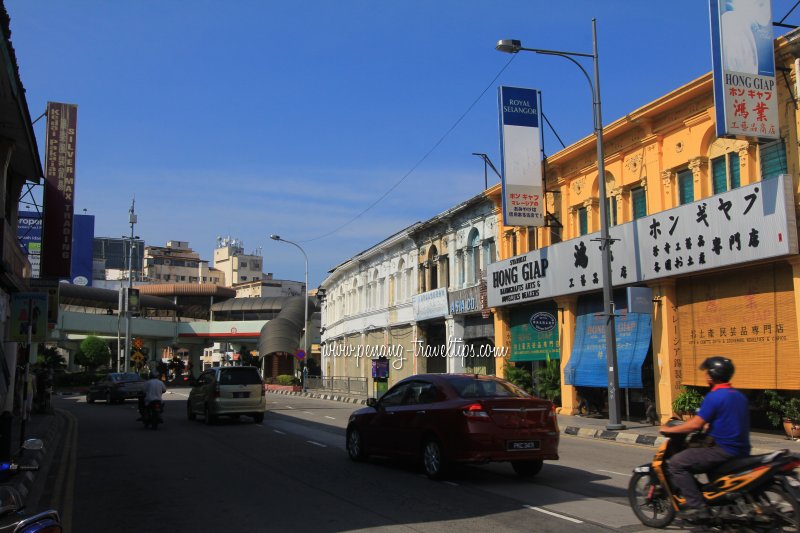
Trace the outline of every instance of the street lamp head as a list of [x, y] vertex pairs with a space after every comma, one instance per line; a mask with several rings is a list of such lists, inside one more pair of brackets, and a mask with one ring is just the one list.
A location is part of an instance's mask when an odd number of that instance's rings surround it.
[[507, 53], [517, 53], [521, 50], [522, 46], [520, 40], [499, 40], [496, 46], [496, 50]]
[[271, 234], [270, 237], [273, 240], [277, 240], [275, 241], [281, 240], [280, 236], [276, 234]]

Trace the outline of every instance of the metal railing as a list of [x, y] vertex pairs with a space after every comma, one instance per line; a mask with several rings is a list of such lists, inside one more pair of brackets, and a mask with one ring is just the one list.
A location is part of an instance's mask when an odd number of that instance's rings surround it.
[[367, 378], [359, 377], [318, 377], [308, 376], [306, 384], [307, 390], [325, 390], [335, 392], [342, 392], [352, 394], [366, 395], [368, 391], [368, 387]]

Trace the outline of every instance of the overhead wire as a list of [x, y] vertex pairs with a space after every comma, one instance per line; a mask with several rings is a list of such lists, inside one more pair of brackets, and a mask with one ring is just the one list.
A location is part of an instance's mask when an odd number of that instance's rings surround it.
[[452, 125], [434, 144], [408, 171], [387, 190], [369, 205], [346, 222], [323, 234], [313, 238], [304, 240], [298, 240], [297, 242], [304, 243], [313, 242], [327, 237], [336, 233], [357, 220], [373, 208], [384, 199], [409, 177], [444, 141], [449, 135], [464, 119], [504, 72], [515, 58], [517, 54], [512, 54], [510, 58], [486, 87], [474, 100]]

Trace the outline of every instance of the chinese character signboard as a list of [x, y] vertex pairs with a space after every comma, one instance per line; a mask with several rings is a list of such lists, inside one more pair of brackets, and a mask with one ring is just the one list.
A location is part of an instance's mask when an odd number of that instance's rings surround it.
[[47, 110], [46, 157], [44, 202], [44, 219], [41, 276], [48, 277], [70, 278], [72, 246], [72, 235], [74, 204], [76, 133], [77, 121], [77, 105], [49, 102]]
[[412, 297], [412, 303], [415, 320], [422, 320], [443, 317], [448, 314], [448, 296], [446, 288], [438, 288]]
[[[614, 243], [611, 248], [612, 282], [615, 286], [630, 285], [659, 278], [670, 277], [794, 254], [798, 252], [793, 186], [790, 174], [762, 181], [608, 229]], [[603, 286], [601, 256], [598, 243], [599, 233], [573, 239], [489, 265], [487, 277], [488, 304], [491, 308], [598, 290]]]
[[711, 37], [717, 136], [741, 136], [768, 139], [779, 139], [777, 90], [775, 75], [771, 4], [768, 0], [749, 0], [734, 2], [722, 0], [710, 0]]
[[539, 120], [539, 94], [538, 90], [499, 86], [500, 130], [502, 161], [502, 199], [503, 221], [506, 226], [544, 226], [544, 209], [541, 152], [541, 136]]
[[532, 307], [523, 307], [512, 310], [511, 315], [511, 355], [510, 360], [515, 362], [524, 361], [542, 361], [560, 358], [560, 347], [557, 309], [552, 301]]

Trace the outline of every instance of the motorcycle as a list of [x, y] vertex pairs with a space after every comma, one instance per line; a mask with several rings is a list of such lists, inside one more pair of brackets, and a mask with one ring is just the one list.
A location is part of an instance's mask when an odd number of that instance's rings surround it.
[[[62, 528], [59, 513], [54, 510], [48, 510], [31, 515], [24, 514], [24, 505], [22, 496], [16, 488], [10, 485], [0, 485], [0, 533], [62, 533]], [[0, 478], [7, 481], [20, 472], [39, 470], [37, 465], [20, 465], [13, 459], [10, 463], [0, 463]], [[44, 443], [39, 439], [28, 439], [23, 443], [22, 450], [41, 450]]]
[[[766, 454], [734, 459], [721, 464], [707, 474], [707, 483], [697, 481], [709, 510], [710, 517], [697, 524], [686, 524], [692, 527], [700, 526], [707, 531], [749, 531], [753, 532], [800, 531], [800, 480], [795, 470], [800, 464], [800, 455], [791, 454], [787, 449]], [[685, 500], [677, 491], [670, 477], [667, 459], [696, 442], [702, 442], [705, 436], [699, 433], [689, 438], [685, 435], [660, 433], [668, 438], [659, 448], [651, 463], [635, 468], [628, 489], [629, 502], [635, 515], [646, 527], [665, 528], [675, 520], [677, 512], [684, 508]]]
[[152, 427], [153, 430], [157, 430], [159, 424], [163, 423], [163, 419], [161, 415], [163, 411], [163, 404], [160, 400], [156, 400], [149, 403], [145, 408], [141, 418], [145, 428]]

